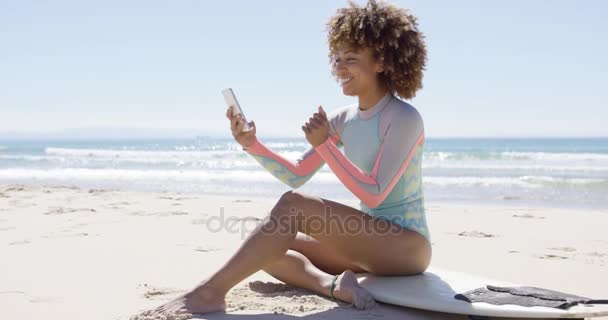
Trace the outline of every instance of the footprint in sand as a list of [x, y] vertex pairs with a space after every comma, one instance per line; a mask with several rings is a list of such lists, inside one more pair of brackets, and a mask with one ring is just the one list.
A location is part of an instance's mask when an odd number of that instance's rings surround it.
[[11, 186], [4, 189], [3, 192], [19, 192], [27, 190], [22, 186]]
[[208, 223], [206, 218], [202, 218], [200, 219], [193, 219], [191, 220], [191, 224], [199, 225]]
[[163, 216], [161, 217], [174, 216], [187, 215], [190, 213], [183, 211], [172, 211], [168, 212], [162, 212], [152, 213], [152, 215]]
[[172, 216], [189, 215], [189, 213], [184, 211], [180, 211], [162, 212], [151, 212], [139, 211], [136, 211], [128, 213], [129, 215], [140, 216], [158, 216], [163, 217]]
[[252, 200], [246, 199], [236, 199], [238, 200], [233, 200], [233, 202], [238, 203], [245, 203], [252, 202]]
[[22, 245], [32, 243], [28, 240], [22, 240], [20, 241], [14, 241], [9, 243], [9, 245]]
[[547, 254], [540, 256], [536, 256], [541, 259], [554, 260], [563, 260], [568, 259], [568, 257], [551, 254]]
[[151, 285], [145, 284], [142, 285], [138, 285], [138, 289], [143, 289], [143, 296], [148, 299], [156, 299], [154, 298], [165, 296], [163, 295], [175, 294], [180, 293], [185, 291], [172, 288], [170, 288], [156, 287]]
[[104, 204], [103, 207], [110, 209], [115, 210], [123, 209], [131, 205], [131, 203], [126, 201], [122, 201], [120, 202], [113, 202], [108, 204]]
[[516, 200], [520, 200], [522, 198], [518, 196], [511, 196], [505, 195], [503, 196], [498, 197], [498, 199], [508, 201]]
[[572, 252], [576, 251], [576, 249], [571, 247], [552, 247], [547, 249], [551, 250], [567, 252]]
[[62, 214], [78, 212], [98, 212], [94, 209], [90, 208], [73, 208], [55, 207], [51, 207], [50, 210], [43, 214], [47, 215]]
[[221, 249], [216, 247], [200, 246], [199, 246], [194, 249], [195, 251], [204, 252], [209, 252], [220, 251]]
[[102, 194], [108, 192], [107, 190], [99, 189], [90, 189], [89, 188], [88, 193], [95, 195]]
[[92, 234], [87, 232], [72, 232], [72, 230], [63, 230], [59, 233], [52, 233], [47, 235], [41, 236], [42, 238], [51, 239], [67, 238], [74, 237], [96, 237], [101, 235], [97, 233], [96, 234]]
[[157, 198], [160, 199], [168, 200], [179, 201], [186, 200], [197, 199], [194, 197], [179, 197], [165, 196], [161, 196]]
[[243, 218], [238, 218], [237, 221], [247, 222], [248, 221], [258, 222], [263, 220], [262, 218], [254, 217], [241, 217]]
[[132, 203], [125, 201], [119, 201], [121, 202], [115, 202], [107, 204], [110, 206], [116, 206], [129, 205]]
[[523, 218], [540, 219], [544, 219], [546, 218], [542, 216], [538, 216], [538, 217], [531, 214], [527, 214], [528, 213], [524, 214], [516, 214], [512, 215], [512, 217], [519, 218]]
[[129, 215], [138, 216], [150, 216], [155, 214], [153, 213], [143, 211], [133, 211], [128, 213]]
[[458, 233], [458, 236], [472, 237], [477, 238], [492, 238], [497, 236], [495, 235], [486, 233], [475, 230], [471, 231], [465, 231]]

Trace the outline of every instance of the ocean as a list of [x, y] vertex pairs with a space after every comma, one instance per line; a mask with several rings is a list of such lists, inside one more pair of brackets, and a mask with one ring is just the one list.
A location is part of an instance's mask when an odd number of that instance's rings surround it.
[[[289, 188], [268, 173], [230, 138], [199, 137], [194, 139], [167, 140], [15, 141], [0, 141], [0, 184], [75, 186], [84, 188], [171, 192], [249, 196], [278, 197]], [[427, 138], [423, 158], [423, 187], [426, 201], [499, 203], [512, 205], [608, 209], [608, 138], [486, 139], [439, 139]], [[309, 182], [299, 190], [330, 199], [356, 199], [325, 165]], [[259, 137], [268, 147], [294, 161], [309, 145], [303, 138], [278, 138], [266, 139]]]

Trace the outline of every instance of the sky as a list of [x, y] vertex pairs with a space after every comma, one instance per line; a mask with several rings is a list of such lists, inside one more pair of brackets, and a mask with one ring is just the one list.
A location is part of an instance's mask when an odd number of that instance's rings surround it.
[[[356, 102], [356, 98], [344, 96], [330, 73], [325, 24], [338, 8], [348, 6], [346, 1], [313, 0], [301, 2], [281, 0], [271, 1], [136, 0], [128, 1], [0, 0], [0, 137], [71, 135], [75, 136], [148, 134], [164, 137], [203, 134], [228, 136], [230, 132], [221, 89], [232, 87], [249, 120], [255, 120], [258, 136], [304, 137], [300, 127], [320, 105], [329, 110]], [[507, 1], [390, 1], [416, 15], [427, 45], [428, 59], [422, 89], [408, 102], [420, 110], [428, 137], [608, 137], [608, 35], [608, 1], [515, 0]]]

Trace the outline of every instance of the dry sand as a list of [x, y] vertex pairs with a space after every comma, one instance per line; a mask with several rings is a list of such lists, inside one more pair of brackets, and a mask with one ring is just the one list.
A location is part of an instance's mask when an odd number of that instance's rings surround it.
[[[146, 193], [103, 190], [90, 190], [67, 187], [14, 186], [0, 186], [0, 319], [88, 319], [127, 319], [141, 311], [155, 307], [187, 290], [218, 268], [240, 245], [246, 234], [272, 207], [278, 197], [264, 198]], [[587, 296], [608, 298], [608, 210], [570, 210], [511, 206], [427, 203], [428, 219], [432, 236], [434, 266]], [[346, 304], [334, 302], [308, 291], [286, 286], [260, 271], [234, 288], [227, 298], [228, 314], [213, 314], [198, 318], [222, 319], [465, 319], [459, 316], [411, 310], [385, 305], [366, 311], [359, 311]], [[218, 230], [218, 217], [233, 218], [233, 230]], [[348, 205], [357, 206], [357, 201], [349, 201]]]

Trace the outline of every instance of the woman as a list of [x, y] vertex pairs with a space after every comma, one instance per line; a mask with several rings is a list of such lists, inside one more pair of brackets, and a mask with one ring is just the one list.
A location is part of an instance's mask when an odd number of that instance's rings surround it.
[[[354, 5], [338, 10], [328, 23], [328, 38], [333, 75], [340, 81], [344, 95], [358, 97], [358, 105], [341, 108], [327, 115], [321, 106], [301, 128], [311, 146], [295, 164], [266, 148], [256, 137], [255, 123], [250, 132], [241, 132], [244, 124], [239, 116], [233, 117], [230, 109], [226, 112], [235, 139], [243, 148], [280, 180], [295, 188], [304, 184], [325, 162], [348, 189], [361, 200], [361, 210], [312, 195], [291, 191], [282, 195], [268, 216], [221, 269], [187, 293], [158, 308], [154, 312], [189, 313], [204, 313], [225, 310], [225, 294], [238, 283], [259, 270], [263, 270], [287, 284], [308, 289], [363, 309], [372, 307], [375, 303], [370, 294], [358, 285], [354, 272], [367, 272], [387, 276], [416, 274], [425, 271], [431, 259], [431, 249], [424, 211], [421, 183], [421, 161], [424, 138], [423, 124], [419, 114], [412, 106], [394, 96], [410, 100], [421, 87], [426, 54], [423, 36], [417, 29], [416, 18], [406, 10], [372, 0], [364, 7]], [[344, 154], [339, 150], [338, 146], [344, 146]]]

